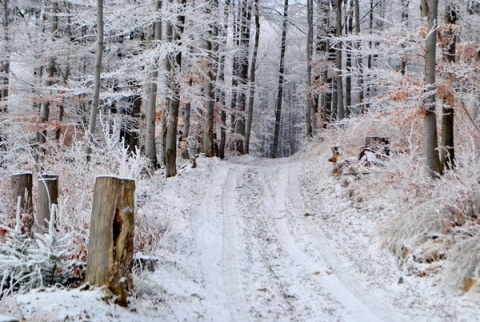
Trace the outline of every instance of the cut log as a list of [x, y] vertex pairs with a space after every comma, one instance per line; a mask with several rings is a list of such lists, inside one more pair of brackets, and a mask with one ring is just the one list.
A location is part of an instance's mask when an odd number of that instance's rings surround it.
[[[21, 213], [20, 214], [31, 218], [22, 219], [22, 224], [24, 224], [24, 232], [30, 233], [33, 222], [33, 212], [32, 191], [33, 181], [31, 172], [20, 172], [14, 173], [11, 177], [12, 201], [13, 208], [12, 217], [11, 219], [15, 218], [17, 212]], [[20, 209], [17, 209], [19, 205]]]
[[103, 176], [96, 179], [94, 190], [87, 263], [87, 281], [93, 285], [106, 286], [118, 297], [116, 303], [122, 306], [127, 306], [127, 295], [133, 288], [132, 274], [134, 230], [134, 207], [135, 181], [116, 177]]
[[48, 228], [50, 220], [52, 205], [58, 205], [58, 175], [54, 174], [40, 174], [38, 179], [37, 198], [37, 212], [35, 218], [35, 233], [43, 233], [48, 232]]

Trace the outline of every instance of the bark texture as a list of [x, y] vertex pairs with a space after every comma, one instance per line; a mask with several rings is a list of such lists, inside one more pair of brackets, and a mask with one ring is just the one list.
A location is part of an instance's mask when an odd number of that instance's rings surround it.
[[93, 285], [106, 286], [118, 297], [117, 303], [122, 306], [126, 306], [128, 293], [133, 289], [132, 268], [133, 264], [134, 228], [134, 207], [135, 181], [121, 178], [105, 176], [97, 178], [95, 182], [88, 249], [87, 270], [87, 281]]

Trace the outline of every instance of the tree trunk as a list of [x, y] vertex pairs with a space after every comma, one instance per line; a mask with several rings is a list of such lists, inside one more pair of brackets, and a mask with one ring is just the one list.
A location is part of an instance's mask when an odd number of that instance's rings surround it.
[[[357, 41], [356, 46], [357, 52], [358, 50], [358, 55], [356, 60], [356, 64], [358, 69], [359, 74], [357, 80], [359, 91], [359, 96], [360, 112], [364, 111], [363, 103], [364, 99], [364, 84], [363, 79], [364, 75], [363, 58], [361, 52], [361, 41]], [[357, 36], [360, 35], [360, 21], [361, 23], [360, 11], [359, 0], [355, 0], [355, 32]]]
[[250, 88], [248, 108], [248, 115], [246, 127], [245, 150], [247, 154], [250, 152], [250, 143], [251, 131], [253, 119], [253, 113], [254, 101], [256, 82], [256, 75], [255, 77], [258, 52], [260, 33], [260, 20], [259, 5], [258, 0], [254, 0], [255, 16], [255, 34], [253, 48], [252, 59], [250, 65], [250, 78], [249, 82], [250, 84]]
[[273, 158], [279, 157], [280, 138], [281, 118], [283, 98], [284, 80], [285, 57], [286, 45], [286, 41], [288, 21], [288, 0], [285, 0], [284, 5], [283, 22], [282, 31], [281, 48], [280, 57], [279, 74], [278, 89], [276, 105], [275, 116], [274, 140], [273, 145]]
[[88, 249], [87, 269], [86, 278], [91, 285], [106, 286], [111, 290], [114, 295], [118, 296], [117, 303], [122, 306], [127, 306], [127, 295], [133, 288], [132, 268], [133, 264], [134, 230], [134, 209], [135, 181], [113, 177], [103, 176], [96, 179], [94, 190]]
[[[215, 63], [215, 57], [218, 51], [218, 46], [214, 44], [214, 39], [218, 39], [218, 29], [216, 26], [216, 22], [212, 20], [209, 26], [210, 27], [208, 33], [209, 36], [206, 40], [206, 49], [208, 53], [208, 67], [207, 76], [205, 80], [205, 92], [206, 96], [205, 109], [205, 119], [203, 135], [203, 151], [207, 157], [212, 157], [215, 155], [214, 142], [214, 116], [215, 96], [214, 85], [216, 70]], [[206, 10], [206, 16], [210, 18], [212, 9], [217, 9], [218, 5], [218, 1], [209, 0]]]
[[1, 59], [0, 64], [0, 72], [5, 75], [0, 76], [0, 112], [7, 112], [8, 108], [9, 81], [10, 63], [10, 43], [9, 20], [9, 0], [3, 0], [3, 9], [4, 13], [3, 20], [3, 33], [4, 31], [3, 40], [3, 44], [5, 52], [5, 56]]
[[236, 135], [235, 146], [236, 151], [241, 154], [245, 154], [245, 145], [244, 147], [246, 130], [245, 115], [247, 99], [247, 91], [246, 87], [248, 80], [249, 54], [250, 35], [251, 13], [251, 3], [247, 0], [241, 0], [240, 36], [240, 45], [241, 51], [239, 55], [238, 66], [238, 80], [237, 95], [238, 97], [236, 107], [236, 116], [235, 131]]
[[[50, 56], [48, 59], [47, 69], [48, 75], [45, 84], [47, 90], [54, 84], [55, 68], [56, 60], [54, 56]], [[47, 97], [43, 101], [40, 108], [40, 122], [44, 124], [49, 121], [50, 103], [51, 97]], [[55, 35], [58, 30], [58, 1], [52, 1], [52, 22], [51, 29], [52, 37], [54, 40]], [[37, 139], [39, 146], [39, 153], [44, 155], [45, 151], [45, 145], [47, 137], [47, 130], [43, 129], [41, 132], [37, 133]], [[46, 125], [43, 126], [46, 127]]]
[[307, 58], [307, 84], [306, 115], [306, 133], [307, 137], [313, 137], [313, 133], [312, 118], [315, 117], [312, 113], [312, 104], [313, 106], [312, 97], [312, 66], [313, 38], [313, 0], [307, 0], [307, 44], [306, 48]]
[[442, 173], [442, 169], [439, 157], [436, 118], [436, 89], [435, 85], [436, 77], [436, 33], [438, 9], [438, 0], [422, 0], [421, 10], [423, 15], [427, 14], [428, 27], [427, 29], [429, 33], [426, 40], [425, 67], [425, 81], [427, 89], [427, 95], [424, 102], [425, 112], [424, 145], [427, 169], [432, 176], [435, 177]]
[[[449, 88], [443, 93], [442, 118], [442, 125], [441, 158], [444, 168], [452, 170], [455, 166], [454, 132], [454, 111], [455, 99], [452, 91], [454, 90]], [[448, 0], [445, 7], [445, 36], [448, 40], [448, 43], [443, 52], [443, 58], [446, 63], [450, 64], [454, 64], [456, 60], [456, 37], [455, 26], [457, 22], [457, 14], [458, 10], [456, 5], [453, 0]], [[447, 75], [447, 80], [453, 82], [453, 75]]]
[[[166, 136], [166, 151], [165, 155], [166, 171], [166, 176], [171, 177], [176, 175], [176, 161], [178, 121], [180, 102], [180, 85], [178, 79], [178, 77], [181, 71], [181, 61], [182, 59], [181, 52], [171, 53], [167, 57], [170, 61], [174, 61], [174, 65], [171, 70], [169, 84], [172, 95], [169, 108], [169, 118]], [[178, 31], [174, 33], [173, 40], [179, 44], [182, 36], [185, 20], [184, 12], [181, 8], [181, 13], [177, 18], [178, 23], [177, 28]], [[186, 0], [181, 0], [180, 3], [183, 8], [185, 6]]]
[[[403, 27], [405, 31], [406, 30], [408, 26], [409, 14], [409, 0], [401, 0], [402, 8], [402, 29]], [[401, 64], [401, 74], [405, 76], [406, 71], [407, 61], [406, 62], [406, 57], [402, 57]], [[402, 45], [402, 49], [406, 46]]]
[[[231, 90], [230, 113], [230, 128], [231, 133], [235, 133], [236, 129], [236, 123], [237, 115], [236, 110], [237, 102], [239, 94], [238, 83], [239, 85], [238, 79], [240, 71], [240, 54], [236, 51], [232, 56], [232, 73]], [[240, 48], [241, 22], [241, 17], [240, 11], [241, 9], [241, 5], [237, 5], [237, 12], [233, 12], [233, 45], [236, 49]], [[237, 138], [235, 136], [233, 141], [231, 139], [230, 149], [233, 150], [236, 148], [236, 142]], [[244, 0], [240, 0], [240, 3]]]
[[90, 112], [89, 126], [88, 131], [86, 134], [87, 138], [86, 147], [85, 154], [86, 152], [87, 162], [90, 161], [92, 149], [93, 141], [93, 136], [96, 126], [96, 120], [98, 112], [99, 107], [99, 100], [101, 83], [100, 82], [103, 52], [104, 34], [103, 9], [103, 0], [97, 0], [97, 34], [96, 55], [94, 69], [94, 78], [93, 91], [94, 89], [92, 104]]
[[[146, 124], [146, 136], [145, 153], [150, 162], [151, 167], [155, 169], [159, 167], [156, 152], [155, 128], [156, 116], [157, 83], [158, 75], [158, 64], [157, 66], [158, 59], [155, 59], [155, 63], [151, 67], [152, 69], [149, 76], [150, 83], [148, 85], [147, 95]], [[162, 30], [162, 22], [157, 20], [154, 24], [154, 39], [155, 43], [161, 40]], [[157, 0], [155, 3], [155, 12], [158, 13], [161, 8], [161, 1]]]
[[35, 232], [41, 234], [48, 232], [48, 229], [51, 216], [51, 207], [53, 204], [58, 205], [58, 175], [54, 174], [40, 174], [38, 179], [37, 196], [37, 212], [35, 218]]
[[[340, 40], [337, 45], [336, 52], [336, 70], [337, 68], [336, 82], [337, 108], [336, 108], [338, 115], [338, 119], [341, 120], [345, 117], [345, 113], [343, 101], [343, 78], [341, 70], [342, 70], [342, 43]], [[338, 38], [342, 36], [342, 4], [343, 0], [337, 0], [336, 17], [336, 37]]]
[[[220, 107], [221, 111], [220, 112], [221, 123], [220, 132], [220, 142], [217, 156], [223, 160], [225, 156], [226, 140], [227, 118], [226, 103], [226, 96], [225, 91], [220, 85], [217, 89], [217, 103]], [[221, 39], [222, 50], [224, 50], [226, 46], [227, 37], [229, 24], [228, 23], [230, 0], [226, 0], [224, 4], [223, 11], [223, 24], [221, 28]], [[217, 56], [218, 62], [218, 81], [221, 85], [225, 85], [225, 54], [223, 53], [219, 56]]]
[[[345, 116], [349, 118], [351, 114], [352, 96], [352, 79], [351, 75], [352, 71], [352, 58], [351, 51], [347, 47], [346, 58], [346, 67], [347, 73], [345, 81], [345, 104], [346, 102], [345, 111]], [[345, 18], [345, 32], [347, 35], [353, 33], [353, 12], [352, 8], [345, 13], [348, 13]], [[351, 45], [349, 46], [352, 47], [352, 42], [347, 42], [347, 45]], [[351, 8], [351, 2], [349, 1], [348, 3]], [[344, 9], [347, 10], [347, 8]]]

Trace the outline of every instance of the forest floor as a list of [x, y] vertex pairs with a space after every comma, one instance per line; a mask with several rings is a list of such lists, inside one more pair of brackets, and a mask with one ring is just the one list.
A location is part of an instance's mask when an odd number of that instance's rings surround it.
[[479, 292], [459, 293], [442, 288], [442, 273], [435, 273], [418, 276], [400, 267], [396, 258], [384, 247], [390, 221], [398, 212], [405, 193], [391, 183], [388, 167], [356, 176], [333, 176], [328, 147], [320, 142], [289, 158], [279, 159], [265, 159], [249, 156], [231, 157], [226, 160], [199, 158], [196, 170], [185, 165], [177, 177], [164, 180], [152, 180], [149, 200], [136, 214], [138, 220], [148, 220], [151, 229], [162, 235], [150, 254], [157, 261], [154, 272], [146, 270], [135, 277], [135, 294], [128, 309], [105, 303], [99, 290], [89, 291], [49, 289], [13, 296], [2, 303], [0, 312], [27, 321], [412, 321], [478, 321]]

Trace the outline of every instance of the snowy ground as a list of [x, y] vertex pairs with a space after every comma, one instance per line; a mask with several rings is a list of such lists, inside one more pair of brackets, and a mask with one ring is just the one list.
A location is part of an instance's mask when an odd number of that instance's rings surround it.
[[164, 234], [153, 255], [158, 259], [155, 272], [145, 271], [135, 278], [136, 294], [127, 310], [102, 301], [102, 291], [59, 290], [49, 289], [12, 297], [2, 302], [0, 313], [29, 321], [469, 321], [478, 320], [479, 295], [473, 291], [464, 295], [445, 291], [441, 286], [442, 274], [420, 277], [411, 275], [399, 268], [393, 255], [382, 247], [390, 219], [399, 211], [404, 191], [390, 184], [388, 173], [375, 173], [354, 177], [336, 177], [332, 175], [332, 165], [327, 162], [330, 151], [319, 143], [290, 158], [273, 160], [250, 157], [232, 157], [226, 160], [200, 158], [196, 169], [184, 168], [177, 177], [152, 183], [150, 200], [137, 213], [137, 219], [146, 218]]

